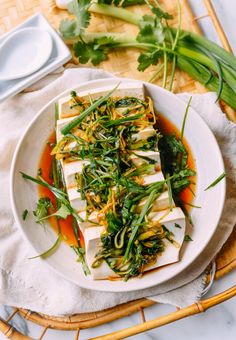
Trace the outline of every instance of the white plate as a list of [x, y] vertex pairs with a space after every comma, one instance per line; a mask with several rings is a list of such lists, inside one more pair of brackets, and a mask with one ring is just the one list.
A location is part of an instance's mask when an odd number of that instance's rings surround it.
[[40, 28], [47, 31], [50, 35], [52, 40], [52, 51], [49, 58], [41, 68], [32, 74], [19, 79], [9, 80], [0, 80], [0, 102], [7, 98], [11, 97], [20, 92], [34, 83], [48, 74], [54, 71], [65, 63], [71, 59], [71, 54], [68, 48], [58, 34], [48, 22], [45, 18], [41, 13], [37, 13], [4, 35], [0, 37], [0, 46], [11, 35], [16, 32], [20, 29], [27, 28]]
[[[197, 183], [195, 204], [200, 205], [202, 209], [193, 209], [191, 213], [194, 227], [190, 232], [193, 241], [184, 243], [181, 259], [178, 263], [170, 265], [144, 275], [141, 279], [137, 278], [130, 279], [128, 282], [103, 280], [95, 281], [84, 275], [80, 264], [76, 263], [76, 255], [64, 242], [56, 252], [45, 260], [55, 270], [69, 280], [85, 288], [113, 292], [137, 290], [153, 286], [164, 282], [174, 277], [186, 268], [194, 261], [207, 245], [214, 233], [219, 221], [224, 203], [226, 183], [224, 179], [209, 191], [203, 190], [224, 171], [224, 165], [218, 145], [212, 133], [205, 123], [191, 107], [188, 113], [185, 130], [185, 136], [189, 144], [196, 162], [197, 172]], [[12, 206], [15, 218], [24, 236], [34, 248], [37, 254], [41, 253], [49, 248], [56, 239], [56, 235], [49, 225], [45, 230], [35, 223], [32, 213], [24, 222], [21, 216], [24, 209], [34, 210], [38, 197], [38, 191], [36, 185], [23, 179], [19, 173], [19, 170], [36, 177], [41, 151], [54, 127], [54, 103], [60, 98], [70, 93], [71, 89], [58, 96], [50, 102], [40, 111], [29, 125], [16, 150], [13, 161], [11, 172], [11, 194]], [[186, 104], [173, 94], [157, 86], [144, 82], [146, 92], [153, 100], [156, 110], [160, 112], [180, 129], [182, 124]], [[106, 86], [114, 87], [120, 81], [124, 83], [128, 80], [115, 78], [91, 81], [73, 88], [78, 92]], [[37, 144], [33, 141], [37, 140]]]
[[52, 51], [52, 39], [49, 33], [45, 30], [38, 28], [34, 27], [20, 29], [9, 35], [0, 46], [0, 62], [1, 66], [0, 73], [0, 80], [9, 80], [22, 78], [31, 74], [41, 68], [46, 62], [49, 58]]

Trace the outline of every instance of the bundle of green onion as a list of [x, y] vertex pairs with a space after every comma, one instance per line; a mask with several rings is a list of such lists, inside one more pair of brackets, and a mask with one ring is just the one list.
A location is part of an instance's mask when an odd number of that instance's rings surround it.
[[[172, 91], [175, 69], [177, 67], [186, 72], [193, 78], [201, 83], [212, 91], [216, 91], [219, 98], [223, 100], [234, 109], [236, 109], [236, 58], [219, 46], [202, 36], [181, 29], [181, 9], [178, 1], [178, 26], [176, 29], [169, 27], [168, 20], [172, 19], [172, 16], [161, 9], [156, 0], [151, 3], [147, 0], [99, 0], [95, 3], [90, 0], [74, 0], [68, 4], [68, 9], [71, 14], [75, 15], [75, 19], [66, 19], [61, 22], [60, 27], [60, 31], [66, 43], [73, 45], [73, 49], [76, 56], [82, 64], [91, 61], [95, 66], [107, 59], [109, 51], [118, 48], [126, 48], [130, 47], [139, 49], [141, 52], [138, 58], [138, 70], [143, 71], [152, 65], [157, 65], [157, 70], [152, 79], [153, 81], [162, 70], [163, 74], [163, 87], [167, 87], [168, 63], [172, 63], [169, 87]], [[119, 19], [138, 26], [140, 30], [136, 37], [125, 33], [89, 33], [85, 31], [90, 22], [91, 13], [97, 13]], [[149, 6], [152, 14], [143, 16], [126, 9], [125, 7], [132, 5], [142, 4], [144, 3]]]

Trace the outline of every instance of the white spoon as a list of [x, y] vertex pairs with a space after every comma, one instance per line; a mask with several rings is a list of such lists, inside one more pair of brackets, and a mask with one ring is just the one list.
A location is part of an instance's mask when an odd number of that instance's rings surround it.
[[45, 30], [38, 28], [29, 27], [29, 28], [20, 29], [12, 34], [4, 41], [0, 47], [0, 80], [7, 80], [18, 79], [29, 75], [41, 68], [45, 64], [49, 58], [52, 50], [52, 39], [49, 33]]

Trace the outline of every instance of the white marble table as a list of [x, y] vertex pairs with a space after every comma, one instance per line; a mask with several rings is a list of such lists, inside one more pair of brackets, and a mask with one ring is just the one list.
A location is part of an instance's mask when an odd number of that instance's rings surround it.
[[[223, 340], [221, 339], [230, 340], [236, 339], [236, 299], [232, 299], [217, 306], [203, 314], [192, 316], [169, 325], [129, 338], [137, 340], [149, 340], [153, 339], [162, 340], [201, 340]], [[224, 28], [231, 45], [236, 55], [236, 37], [235, 33], [236, 23], [236, 0], [212, 0], [220, 20]], [[80, 340], [86, 339], [111, 332], [126, 327], [128, 327], [141, 322], [140, 314], [135, 314], [131, 316], [94, 329], [86, 330], [81, 331]], [[39, 327], [31, 323], [27, 323], [17, 315], [13, 320], [13, 325], [24, 333], [33, 338], [38, 338], [41, 332]], [[215, 282], [211, 290], [206, 296], [213, 295], [226, 289], [232, 286], [236, 283], [236, 270], [227, 275], [227, 277]], [[158, 304], [146, 309], [145, 314], [148, 321], [160, 315], [163, 315], [174, 310], [173, 306], [163, 305]], [[66, 340], [75, 338], [75, 332], [68, 332], [48, 330], [44, 338], [47, 340]], [[200, 23], [206, 36], [215, 41], [219, 42], [215, 31], [209, 18], [203, 18]], [[200, 16], [206, 13], [202, 0], [190, 0], [193, 9], [196, 15]], [[6, 318], [11, 311], [11, 308], [0, 306], [0, 315]], [[5, 340], [4, 336], [0, 334], [0, 340]]]

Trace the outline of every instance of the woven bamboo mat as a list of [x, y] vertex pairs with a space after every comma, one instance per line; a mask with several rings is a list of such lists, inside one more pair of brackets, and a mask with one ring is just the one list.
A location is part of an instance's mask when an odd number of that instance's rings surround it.
[[[142, 299], [101, 312], [85, 314], [64, 318], [50, 318], [44, 315], [22, 310], [18, 310], [24, 317], [37, 323], [47, 328], [49, 327], [61, 329], [71, 329], [92, 327], [130, 314], [154, 303], [144, 299]], [[55, 8], [54, 0], [0, 0], [0, 36], [30, 16], [37, 12], [43, 13], [56, 30], [61, 19], [67, 17], [68, 12]], [[141, 73], [136, 70], [137, 62], [137, 51], [131, 49], [127, 50], [121, 50], [111, 53], [108, 61], [103, 62], [99, 67], [123, 77], [127, 77], [139, 79], [147, 81], [153, 75], [154, 69]], [[236, 228], [218, 256], [216, 261], [217, 265], [216, 278], [221, 277], [236, 267]], [[92, 24], [88, 30], [92, 31], [123, 32], [136, 33], [136, 27], [111, 18], [104, 18], [97, 15], [92, 18]], [[205, 88], [186, 74], [181, 71], [177, 71], [175, 76], [174, 87], [174, 92], [182, 92], [186, 91], [194, 93], [201, 93], [206, 92]], [[200, 29], [194, 17], [187, 0], [181, 0], [183, 21], [182, 28], [201, 34]], [[159, 2], [165, 10], [177, 17], [176, 0], [163, 0]], [[235, 114], [232, 110], [224, 106], [223, 108], [229, 115], [232, 120], [236, 121]], [[149, 10], [140, 6], [132, 8], [132, 10], [141, 13], [145, 13]], [[176, 26], [175, 18], [170, 25]], [[157, 79], [156, 83], [161, 85], [161, 80]]]

